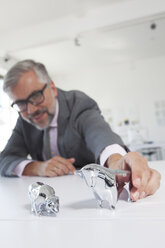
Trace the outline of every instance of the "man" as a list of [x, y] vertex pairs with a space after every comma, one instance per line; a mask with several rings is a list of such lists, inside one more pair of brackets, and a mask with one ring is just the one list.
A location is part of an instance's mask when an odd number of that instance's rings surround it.
[[131, 171], [131, 175], [124, 177], [121, 176], [117, 178], [119, 191], [121, 190], [125, 182], [130, 180], [130, 195], [132, 200], [135, 201], [153, 193], [159, 188], [160, 182], [160, 174], [156, 171], [148, 167], [147, 161], [140, 154], [133, 152], [129, 152], [118, 135], [112, 132], [108, 124], [105, 122], [95, 101], [90, 98], [83, 93], [78, 91], [64, 91], [57, 89], [48, 74], [44, 65], [31, 60], [24, 60], [13, 66], [8, 72], [4, 80], [4, 90], [13, 101], [12, 107], [17, 109], [20, 114], [12, 134], [7, 144], [0, 157], [0, 172], [2, 176], [19, 176], [23, 175], [30, 176], [44, 176], [53, 177], [73, 173], [76, 168], [81, 167], [92, 162], [96, 162], [113, 169], [124, 169]]

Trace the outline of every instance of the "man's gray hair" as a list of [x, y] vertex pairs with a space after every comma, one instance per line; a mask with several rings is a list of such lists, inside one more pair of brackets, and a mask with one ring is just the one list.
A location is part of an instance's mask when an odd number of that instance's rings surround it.
[[48, 84], [52, 81], [49, 75], [45, 66], [41, 63], [36, 62], [32, 60], [22, 60], [24, 61], [20, 61], [13, 66], [7, 73], [4, 79], [3, 88], [3, 89], [5, 92], [9, 92], [18, 82], [21, 76], [26, 72], [33, 71], [36, 75], [40, 82], [46, 83]]

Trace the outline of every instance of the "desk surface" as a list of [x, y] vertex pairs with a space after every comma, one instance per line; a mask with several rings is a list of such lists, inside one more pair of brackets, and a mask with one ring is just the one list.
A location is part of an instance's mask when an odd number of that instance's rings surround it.
[[[164, 234], [165, 236], [165, 161], [150, 162], [150, 166], [157, 169], [162, 175], [161, 187], [155, 195], [146, 198], [135, 203], [128, 202], [121, 198], [118, 202], [115, 211], [98, 208], [92, 193], [81, 178], [72, 175], [53, 178], [26, 177], [20, 178], [0, 178], [0, 193], [1, 197], [0, 204], [0, 243], [3, 248], [15, 247], [20, 248], [25, 247], [41, 247], [52, 246], [60, 248], [67, 247], [104, 247], [131, 247], [137, 248], [148, 247], [152, 248], [159, 247], [165, 247]], [[37, 181], [41, 181], [52, 186], [55, 190], [60, 199], [60, 213], [55, 217], [38, 217], [30, 213], [30, 203], [28, 197], [28, 185]]]

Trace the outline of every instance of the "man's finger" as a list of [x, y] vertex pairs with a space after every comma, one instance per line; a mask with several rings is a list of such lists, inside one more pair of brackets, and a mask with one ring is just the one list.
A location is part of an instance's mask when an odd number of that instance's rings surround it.
[[52, 166], [51, 171], [54, 171], [57, 175], [58, 176], [62, 176], [68, 174], [67, 172], [66, 174], [62, 168], [54, 167], [53, 167]]
[[68, 158], [70, 159], [66, 159], [68, 160], [73, 164], [75, 162], [75, 158]]
[[145, 189], [144, 188], [146, 196], [154, 194], [156, 191], [160, 186], [160, 184], [161, 176], [159, 172], [153, 169], [151, 169], [151, 175], [150, 180], [149, 180], [147, 185]]
[[57, 161], [56, 161], [55, 165], [54, 163], [51, 169], [54, 170], [56, 170], [57, 168], [58, 175], [62, 175], [69, 174], [69, 170], [70, 171], [67, 166]]
[[69, 173], [69, 168], [68, 170], [67, 166], [64, 165], [58, 161], [54, 159], [52, 160], [53, 159], [49, 160], [46, 168], [47, 171], [52, 170], [50, 171], [55, 171], [55, 167], [56, 168], [60, 169], [60, 173], [59, 170], [55, 173], [58, 173], [58, 175], [64, 175]]
[[45, 174], [46, 177], [56, 177], [57, 176], [56, 172], [51, 170], [47, 170]]
[[140, 190], [138, 191], [142, 191], [146, 186], [150, 177], [150, 171], [151, 171], [149, 167], [146, 159], [138, 155], [136, 154], [138, 153], [131, 153], [133, 154], [127, 153], [129, 154], [125, 156], [125, 159], [126, 167], [129, 166], [131, 170], [132, 174], [132, 179], [131, 177], [132, 185], [132, 186]]
[[138, 201], [136, 200], [141, 199], [149, 195], [151, 195], [155, 193], [156, 191], [160, 186], [160, 181], [161, 177], [160, 173], [155, 170], [151, 169], [150, 172], [150, 177], [146, 185], [145, 186], [144, 188], [143, 185], [141, 187], [137, 188], [133, 186], [132, 187], [130, 193], [131, 199], [134, 201]]
[[57, 156], [53, 158], [54, 161], [58, 161], [59, 163], [64, 165], [65, 166], [70, 170], [68, 171], [74, 172], [75, 171], [75, 167], [71, 164], [73, 163], [71, 161], [73, 161], [74, 161], [74, 158], [71, 158], [71, 160], [70, 162], [70, 160], [70, 159], [66, 159], [59, 156]]

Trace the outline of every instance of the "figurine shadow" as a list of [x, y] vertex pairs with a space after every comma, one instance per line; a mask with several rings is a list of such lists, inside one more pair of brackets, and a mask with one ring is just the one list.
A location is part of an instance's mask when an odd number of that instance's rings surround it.
[[25, 209], [30, 212], [31, 210], [31, 205], [29, 204], [25, 204], [24, 206], [24, 210]]
[[73, 203], [68, 205], [67, 207], [74, 209], [94, 209], [98, 207], [97, 203], [95, 199], [89, 199], [85, 200], [76, 202]]
[[[72, 203], [72, 204], [67, 205], [67, 207], [74, 209], [94, 209], [99, 208], [98, 204], [95, 198], [91, 199], [88, 199]], [[118, 201], [129, 201], [129, 195], [128, 191], [124, 188], [120, 195], [118, 199]]]

